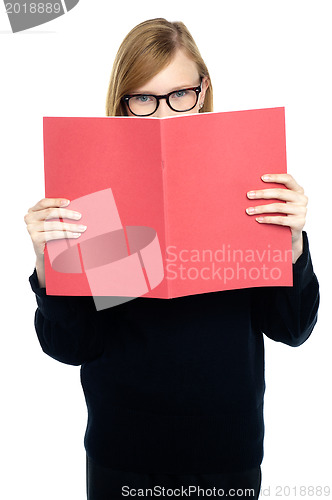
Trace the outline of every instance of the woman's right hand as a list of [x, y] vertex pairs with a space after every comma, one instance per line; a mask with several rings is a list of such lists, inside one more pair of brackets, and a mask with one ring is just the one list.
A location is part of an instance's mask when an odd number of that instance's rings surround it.
[[29, 208], [27, 214], [23, 217], [32, 241], [38, 264], [40, 270], [40, 265], [44, 263], [44, 254], [46, 243], [51, 240], [66, 238], [78, 238], [85, 229], [79, 224], [68, 223], [57, 220], [47, 220], [54, 218], [65, 218], [79, 220], [83, 214], [69, 209], [63, 208], [62, 201], [68, 202], [63, 206], [68, 206], [69, 202], [61, 198], [44, 198], [37, 202], [33, 207]]

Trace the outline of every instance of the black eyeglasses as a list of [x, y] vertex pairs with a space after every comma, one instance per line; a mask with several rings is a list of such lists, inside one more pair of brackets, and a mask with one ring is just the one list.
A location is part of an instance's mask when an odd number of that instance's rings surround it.
[[135, 116], [148, 116], [154, 113], [158, 109], [159, 105], [160, 99], [166, 99], [167, 104], [173, 111], [180, 112], [184, 112], [189, 111], [196, 106], [201, 89], [201, 82], [199, 86], [176, 90], [164, 95], [142, 94], [132, 94], [124, 95], [121, 99]]

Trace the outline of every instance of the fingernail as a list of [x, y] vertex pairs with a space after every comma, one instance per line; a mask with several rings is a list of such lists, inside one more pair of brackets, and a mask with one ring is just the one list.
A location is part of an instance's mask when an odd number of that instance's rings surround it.
[[253, 214], [255, 211], [256, 210], [252, 207], [250, 207], [246, 209], [246, 212], [249, 214]]
[[255, 196], [255, 191], [251, 191], [247, 193], [247, 196], [250, 198], [254, 198]]
[[271, 180], [271, 176], [269, 175], [264, 175], [260, 178], [265, 181], [269, 181]]
[[71, 202], [68, 200], [62, 200], [60, 203], [61, 206], [65, 206], [69, 204]]
[[264, 218], [262, 217], [258, 217], [257, 216], [256, 221], [261, 222], [263, 222]]

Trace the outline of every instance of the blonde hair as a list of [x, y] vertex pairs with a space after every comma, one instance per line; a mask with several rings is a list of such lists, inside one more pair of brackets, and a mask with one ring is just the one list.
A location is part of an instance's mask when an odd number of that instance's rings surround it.
[[134, 27], [125, 37], [119, 48], [114, 61], [107, 93], [106, 106], [106, 116], [126, 116], [127, 112], [121, 100], [124, 95], [143, 85], [170, 63], [178, 49], [183, 49], [188, 57], [196, 63], [200, 78], [207, 77], [209, 84], [205, 94], [204, 105], [198, 112], [213, 112], [213, 93], [211, 81], [208, 70], [193, 38], [185, 25], [181, 22], [169, 22], [163, 18], [155, 18], [143, 22]]

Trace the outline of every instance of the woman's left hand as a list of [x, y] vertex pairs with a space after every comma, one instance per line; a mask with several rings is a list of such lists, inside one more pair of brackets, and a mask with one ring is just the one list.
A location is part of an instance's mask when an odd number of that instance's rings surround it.
[[303, 189], [290, 174], [266, 174], [261, 178], [265, 182], [271, 182], [284, 184], [287, 189], [279, 188], [275, 188], [252, 191], [247, 193], [248, 198], [253, 199], [277, 199], [284, 202], [263, 205], [252, 207], [248, 207], [246, 210], [249, 215], [267, 213], [281, 213], [286, 215], [256, 217], [257, 222], [262, 223], [283, 225], [291, 227], [292, 240], [293, 264], [303, 252], [303, 243], [302, 230], [305, 224], [307, 210], [308, 198], [304, 193]]

